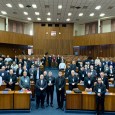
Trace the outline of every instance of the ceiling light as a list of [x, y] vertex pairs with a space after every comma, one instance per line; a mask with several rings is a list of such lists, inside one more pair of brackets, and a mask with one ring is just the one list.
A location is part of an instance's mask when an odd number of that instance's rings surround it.
[[70, 18], [69, 18], [67, 19], [66, 20], [66, 21], [70, 21]]
[[24, 8], [24, 5], [22, 4], [18, 4], [20, 8]]
[[9, 3], [7, 4], [6, 5], [6, 6], [11, 8], [13, 6]]
[[83, 16], [83, 13], [79, 13], [79, 16]]
[[106, 14], [102, 13], [101, 12], [100, 17], [102, 17]]
[[71, 16], [72, 14], [73, 13], [68, 13], [68, 16]]
[[24, 12], [24, 15], [28, 15], [28, 12]]
[[88, 16], [94, 16], [94, 13], [92, 13]]
[[59, 21], [59, 19], [56, 20]]
[[40, 19], [42, 18], [37, 18], [38, 21], [42, 20]]
[[58, 9], [62, 9], [62, 5], [58, 5]]
[[47, 21], [51, 21], [51, 18], [47, 18]]
[[102, 7], [100, 6], [96, 6], [95, 9], [98, 10]]
[[46, 14], [50, 16], [52, 14], [49, 12]]
[[33, 8], [37, 8], [37, 5], [36, 4], [32, 4], [32, 6]]
[[26, 19], [31, 20], [31, 18], [29, 17]]
[[39, 12], [35, 12], [35, 15], [39, 15], [40, 13]]
[[8, 13], [5, 11], [1, 11], [2, 14], [6, 15]]

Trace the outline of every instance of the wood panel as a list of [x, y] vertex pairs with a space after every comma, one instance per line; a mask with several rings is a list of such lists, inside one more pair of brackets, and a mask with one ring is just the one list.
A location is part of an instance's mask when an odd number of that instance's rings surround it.
[[4, 44], [0, 43], [0, 54], [7, 55], [11, 56], [9, 57], [14, 57], [16, 55], [22, 55], [22, 51], [25, 51], [25, 54], [28, 54], [28, 46], [24, 45], [20, 45], [8, 44]]
[[28, 45], [33, 45], [33, 36], [26, 35], [24, 34], [20, 34], [12, 32], [0, 31], [0, 43], [4, 43], [13, 44]]
[[73, 42], [73, 46], [83, 46], [96, 45], [100, 45], [111, 44], [115, 44], [115, 32], [111, 32], [109, 33], [95, 34], [90, 35], [80, 36], [74, 37]]
[[[72, 48], [73, 44], [72, 46], [73, 34], [73, 24], [66, 24], [66, 27], [62, 27], [62, 24], [58, 24], [61, 26], [57, 27], [54, 27], [55, 24], [51, 24], [53, 25], [52, 27], [48, 27], [48, 25], [46, 22], [46, 26], [42, 27], [40, 23], [34, 23], [34, 34], [33, 38], [34, 38], [33, 44], [34, 54], [43, 54], [47, 52], [50, 54], [70, 54], [74, 53], [72, 52]], [[56, 36], [51, 36], [51, 31], [56, 31]], [[62, 34], [59, 34], [60, 33]]]
[[115, 45], [111, 44], [112, 45], [102, 45], [88, 46], [80, 46], [79, 49], [80, 50], [76, 49], [79, 51], [79, 55], [86, 55], [94, 58], [99, 57], [115, 57], [115, 52], [114, 54], [115, 50]]

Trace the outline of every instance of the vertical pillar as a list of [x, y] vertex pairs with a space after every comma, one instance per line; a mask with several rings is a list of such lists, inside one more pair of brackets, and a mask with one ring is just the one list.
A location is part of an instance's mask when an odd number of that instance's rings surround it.
[[101, 26], [100, 23], [100, 19], [98, 19], [98, 33], [100, 33]]
[[6, 17], [6, 25], [5, 26], [7, 32], [8, 30], [8, 17]]

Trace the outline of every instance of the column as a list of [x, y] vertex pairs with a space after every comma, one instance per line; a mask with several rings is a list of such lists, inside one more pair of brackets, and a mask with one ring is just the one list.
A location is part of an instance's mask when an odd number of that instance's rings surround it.
[[6, 25], [5, 26], [7, 32], [8, 30], [8, 17], [6, 17]]
[[98, 19], [98, 33], [100, 33], [101, 26], [100, 23], [100, 19]]

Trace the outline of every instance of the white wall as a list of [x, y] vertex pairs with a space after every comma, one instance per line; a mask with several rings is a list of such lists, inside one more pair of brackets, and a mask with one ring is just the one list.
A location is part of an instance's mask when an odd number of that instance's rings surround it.
[[73, 36], [78, 36], [85, 35], [85, 24], [80, 24], [74, 23], [74, 29]]
[[33, 35], [33, 23], [26, 23], [24, 26], [24, 34]]
[[111, 20], [104, 20], [106, 21], [102, 21], [102, 33], [111, 32]]
[[5, 30], [5, 19], [1, 18], [0, 19], [0, 30]]

